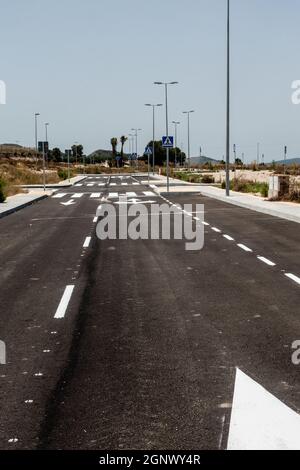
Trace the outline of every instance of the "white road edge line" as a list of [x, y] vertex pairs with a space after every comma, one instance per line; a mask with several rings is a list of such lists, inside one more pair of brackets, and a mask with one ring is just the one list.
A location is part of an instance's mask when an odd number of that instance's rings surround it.
[[66, 287], [64, 293], [61, 299], [60, 303], [54, 316], [56, 319], [64, 318], [66, 311], [72, 295], [75, 285], [69, 285], [67, 286]]
[[253, 252], [253, 250], [242, 244], [238, 244], [237, 246], [247, 252]]
[[262, 256], [257, 256], [258, 259], [264, 263], [268, 265], [273, 267], [277, 265], [276, 264], [268, 259]]
[[291, 273], [285, 273], [285, 276], [289, 278], [295, 282], [299, 285], [300, 285], [300, 278], [297, 276]]
[[86, 237], [85, 242], [84, 240], [83, 248], [88, 248], [91, 241], [91, 237], [89, 236], [90, 237]]

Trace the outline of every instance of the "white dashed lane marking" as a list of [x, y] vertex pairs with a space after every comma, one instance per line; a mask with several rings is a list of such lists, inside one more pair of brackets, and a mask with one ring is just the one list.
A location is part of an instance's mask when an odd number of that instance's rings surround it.
[[84, 248], [88, 248], [90, 244], [91, 240], [91, 237], [89, 236], [87, 237], [86, 238], [84, 242], [83, 247]]
[[241, 244], [236, 245], [243, 250], [247, 252], [252, 252], [253, 250], [246, 246], [247, 245]]
[[224, 234], [223, 237], [228, 240], [230, 241], [234, 241], [234, 237], [233, 239], [231, 236]]
[[[73, 285], [69, 285], [67, 286], [66, 286], [65, 290], [59, 305], [56, 312], [54, 316], [54, 318], [59, 319], [64, 318], [67, 308], [69, 303], [75, 286]], [[55, 332], [51, 333], [54, 334], [54, 333]]]
[[300, 284], [300, 278], [297, 276], [291, 273], [285, 273], [285, 276], [297, 283], [299, 286]]
[[262, 256], [257, 256], [258, 259], [264, 263], [268, 265], [273, 267], [277, 265], [276, 264], [268, 259]]
[[221, 233], [221, 230], [215, 227], [212, 227], [212, 230], [218, 233]]
[[92, 193], [90, 197], [93, 198], [100, 198], [101, 194], [102, 193]]
[[85, 194], [83, 193], [74, 193], [72, 197], [75, 198], [80, 198]]

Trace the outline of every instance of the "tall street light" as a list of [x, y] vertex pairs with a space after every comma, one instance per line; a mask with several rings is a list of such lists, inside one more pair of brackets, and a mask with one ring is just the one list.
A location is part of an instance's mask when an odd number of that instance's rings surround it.
[[176, 168], [177, 160], [177, 126], [181, 124], [180, 123], [179, 121], [172, 121], [173, 125], [174, 123], [175, 131], [175, 166]]
[[230, 196], [230, 0], [227, 0], [227, 84], [226, 115], [226, 196]]
[[[45, 141], [48, 142], [48, 130], [49, 122], [45, 123]], [[48, 165], [48, 154], [47, 152], [46, 158], [47, 162], [47, 167]], [[49, 146], [48, 147], [49, 149]]]
[[188, 127], [188, 167], [190, 170], [191, 165], [190, 156], [190, 114], [196, 112], [193, 110], [189, 110], [191, 111], [185, 111], [182, 113], [187, 115]]
[[50, 123], [46, 122], [48, 123], [45, 123], [45, 139], [47, 143], [48, 141], [48, 127]]
[[[168, 119], [168, 85], [174, 85], [179, 83], [175, 81], [171, 81], [173, 82], [154, 82], [155, 85], [164, 85], [165, 89], [165, 97], [166, 117], [166, 133], [167, 141], [169, 136]], [[167, 192], [169, 192], [169, 149], [167, 146], [166, 151], [166, 157], [167, 175]]]
[[152, 107], [153, 109], [153, 131], [152, 156], [153, 174], [154, 176], [155, 170], [155, 143], [154, 145], [155, 139], [155, 108], [163, 106], [162, 104], [145, 104], [145, 106]]
[[135, 136], [136, 152], [136, 164], [138, 164], [138, 132], [142, 130], [143, 129], [137, 128], [133, 128], [130, 130], [135, 131], [134, 137]]
[[40, 113], [35, 113], [34, 118], [35, 116], [35, 141], [36, 157], [36, 167], [37, 169], [38, 153], [37, 155], [38, 149], [38, 143], [37, 126], [37, 119], [39, 115], [40, 117]]

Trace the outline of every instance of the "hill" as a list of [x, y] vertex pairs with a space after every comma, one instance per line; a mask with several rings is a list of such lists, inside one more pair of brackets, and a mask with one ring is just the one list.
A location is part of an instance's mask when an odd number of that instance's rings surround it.
[[219, 161], [205, 156], [197, 157], [191, 157], [191, 165], [196, 165], [208, 163], [216, 164], [220, 163]]
[[286, 161], [282, 160], [274, 162], [277, 164], [281, 164], [292, 165], [296, 164], [300, 165], [300, 158], [292, 158], [288, 159]]

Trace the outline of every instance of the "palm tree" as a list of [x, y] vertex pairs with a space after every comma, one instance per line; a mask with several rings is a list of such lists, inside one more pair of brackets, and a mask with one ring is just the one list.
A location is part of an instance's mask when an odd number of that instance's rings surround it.
[[121, 147], [121, 157], [123, 161], [124, 147], [124, 146], [126, 142], [128, 139], [127, 137], [123, 135], [123, 136], [120, 137]]
[[111, 142], [112, 150], [112, 154], [113, 166], [116, 162], [116, 157], [117, 151], [118, 139], [116, 137], [112, 137], [110, 142]]

